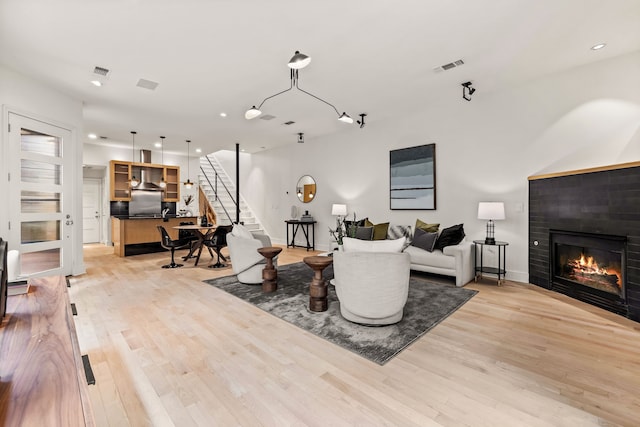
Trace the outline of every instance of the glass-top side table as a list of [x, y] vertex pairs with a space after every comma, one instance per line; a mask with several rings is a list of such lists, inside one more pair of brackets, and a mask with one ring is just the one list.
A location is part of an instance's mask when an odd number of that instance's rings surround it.
[[[477, 282], [478, 280], [483, 278], [483, 274], [497, 275], [497, 283], [499, 287], [504, 283], [506, 274], [506, 247], [510, 244], [501, 240], [491, 244], [487, 244], [484, 240], [473, 240], [475, 247], [474, 265], [475, 271], [475, 276], [474, 281]], [[484, 251], [485, 247], [497, 247], [498, 251], [498, 266], [484, 266]]]

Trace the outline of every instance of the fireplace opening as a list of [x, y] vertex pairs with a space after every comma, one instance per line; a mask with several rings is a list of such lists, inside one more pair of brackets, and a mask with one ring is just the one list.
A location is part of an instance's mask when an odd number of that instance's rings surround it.
[[627, 310], [626, 299], [626, 237], [555, 230], [551, 230], [550, 240], [551, 256], [551, 277], [552, 289], [620, 314], [625, 314]]

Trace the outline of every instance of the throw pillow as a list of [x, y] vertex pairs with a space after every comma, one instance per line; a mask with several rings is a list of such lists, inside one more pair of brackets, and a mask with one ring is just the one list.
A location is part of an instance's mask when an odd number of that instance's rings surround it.
[[465, 235], [463, 227], [463, 224], [459, 224], [443, 229], [441, 232], [437, 240], [435, 245], [435, 249], [442, 249], [447, 246], [456, 245], [464, 239]]
[[346, 252], [402, 252], [406, 238], [402, 237], [398, 239], [392, 240], [370, 241], [365, 241], [353, 238], [345, 237], [343, 240], [343, 250]]
[[371, 223], [368, 219], [365, 222], [365, 226], [372, 226], [373, 228], [373, 235], [372, 240], [385, 240], [387, 237], [388, 230], [389, 226], [389, 222], [385, 223], [375, 224]]
[[358, 227], [365, 226], [365, 222], [367, 221], [367, 217], [358, 221], [344, 220], [344, 224], [345, 228], [346, 236], [350, 236], [355, 235], [355, 229], [353, 230], [350, 228], [354, 225]]
[[365, 240], [372, 240], [374, 229], [373, 227], [362, 226], [358, 226], [356, 230], [355, 237], [356, 239]]
[[434, 223], [432, 224], [424, 222], [417, 218], [415, 226], [415, 229], [421, 229], [426, 232], [438, 232], [440, 224], [438, 223]]
[[253, 239], [254, 237], [251, 232], [247, 228], [240, 224], [234, 224], [232, 231], [231, 230], [232, 235], [236, 236], [237, 237], [249, 239]]
[[411, 228], [410, 226], [400, 225], [390, 225], [388, 229], [387, 235], [387, 239], [393, 240], [401, 237], [405, 237], [405, 241], [404, 246], [402, 249], [403, 251], [410, 245], [412, 237]]
[[427, 232], [419, 228], [416, 228], [413, 239], [411, 245], [427, 251], [429, 252], [433, 252], [436, 241], [438, 237], [438, 232]]

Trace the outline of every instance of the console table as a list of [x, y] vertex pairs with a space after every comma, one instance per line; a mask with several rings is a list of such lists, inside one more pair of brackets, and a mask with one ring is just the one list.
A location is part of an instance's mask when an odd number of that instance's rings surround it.
[[[287, 247], [306, 247], [307, 251], [311, 249], [311, 250], [315, 250], [315, 225], [317, 221], [310, 221], [288, 220], [284, 220], [287, 225], [287, 235], [286, 239], [287, 243]], [[306, 246], [296, 245], [295, 240], [297, 232], [301, 229], [304, 235], [306, 240]], [[292, 232], [291, 240], [289, 240], [290, 230], [291, 228]]]

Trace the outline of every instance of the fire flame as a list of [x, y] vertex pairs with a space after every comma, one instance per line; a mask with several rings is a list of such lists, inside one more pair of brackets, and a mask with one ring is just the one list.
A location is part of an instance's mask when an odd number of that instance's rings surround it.
[[580, 259], [576, 261], [579, 266], [580, 270], [583, 274], [616, 275], [618, 278], [618, 283], [621, 283], [621, 274], [617, 271], [604, 268], [600, 268], [597, 263], [592, 256], [587, 257], [583, 254], [581, 254]]

